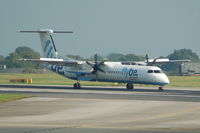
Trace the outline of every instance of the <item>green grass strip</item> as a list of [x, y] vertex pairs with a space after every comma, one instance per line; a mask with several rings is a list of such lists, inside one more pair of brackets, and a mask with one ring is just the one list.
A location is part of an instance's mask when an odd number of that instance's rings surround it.
[[[75, 80], [71, 80], [69, 79], [54, 73], [48, 74], [19, 74], [11, 73], [13, 74], [7, 73], [0, 73], [0, 84], [28, 84], [26, 83], [13, 83], [8, 81], [11, 79], [21, 79], [32, 78], [33, 82], [32, 84], [49, 85], [69, 85], [74, 86], [72, 85], [76, 82]], [[170, 81], [171, 83], [167, 86], [172, 87], [187, 87], [196, 88], [200, 88], [200, 76], [169, 76]], [[93, 82], [81, 81], [82, 86], [117, 86], [119, 85], [114, 83], [100, 82]], [[125, 84], [119, 84], [120, 87], [122, 85], [125, 86]], [[144, 86], [143, 84], [142, 86]]]
[[31, 96], [23, 94], [0, 94], [0, 103], [11, 101], [25, 98], [31, 97]]

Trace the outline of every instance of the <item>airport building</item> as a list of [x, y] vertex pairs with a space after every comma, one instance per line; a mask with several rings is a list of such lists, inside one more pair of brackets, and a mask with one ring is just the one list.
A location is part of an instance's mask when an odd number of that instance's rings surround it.
[[182, 63], [180, 67], [180, 74], [184, 76], [200, 76], [200, 63]]

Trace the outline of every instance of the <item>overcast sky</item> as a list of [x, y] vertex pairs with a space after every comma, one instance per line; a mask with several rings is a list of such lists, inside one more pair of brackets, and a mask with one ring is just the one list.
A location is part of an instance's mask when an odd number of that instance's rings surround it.
[[41, 53], [41, 49], [38, 35], [34, 34], [16, 33], [16, 30], [35, 30], [41, 28], [50, 28], [56, 30], [71, 30], [75, 32], [72, 34], [54, 34], [53, 36], [58, 52], [63, 55], [70, 54], [77, 54], [81, 56], [88, 57], [96, 53], [103, 55], [110, 53], [121, 53], [125, 54], [132, 53], [140, 55], [144, 55], [147, 53], [152, 57], [165, 56], [173, 52], [174, 49], [190, 48], [200, 56], [200, 0], [0, 0], [0, 54], [5, 56], [14, 51], [17, 46], [26, 46], [30, 47], [36, 51]]

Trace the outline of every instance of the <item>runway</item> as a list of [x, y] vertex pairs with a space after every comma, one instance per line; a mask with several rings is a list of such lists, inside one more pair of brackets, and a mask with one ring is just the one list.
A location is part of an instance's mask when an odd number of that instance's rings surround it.
[[138, 87], [133, 90], [127, 90], [122, 87], [84, 87], [81, 89], [74, 89], [69, 86], [55, 86], [25, 85], [0, 85], [0, 93], [22, 93], [31, 95], [34, 97], [0, 104], [0, 131], [6, 133], [33, 133], [48, 133], [59, 133], [70, 132], [74, 133], [83, 132], [97, 132], [101, 133], [108, 132], [112, 133], [121, 132], [138, 132], [145, 133], [162, 132], [166, 133], [171, 132], [200, 132], [200, 89], [182, 88], [166, 88], [166, 90], [162, 92], [153, 87]]

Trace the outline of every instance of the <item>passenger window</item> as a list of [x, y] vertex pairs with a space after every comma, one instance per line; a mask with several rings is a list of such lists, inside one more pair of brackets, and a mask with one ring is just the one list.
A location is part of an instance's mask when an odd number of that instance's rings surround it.
[[162, 73], [158, 70], [154, 70], [154, 73]]
[[148, 73], [153, 73], [153, 70], [148, 70]]

